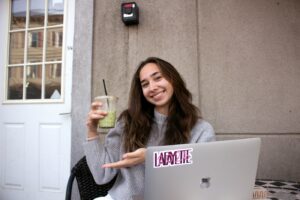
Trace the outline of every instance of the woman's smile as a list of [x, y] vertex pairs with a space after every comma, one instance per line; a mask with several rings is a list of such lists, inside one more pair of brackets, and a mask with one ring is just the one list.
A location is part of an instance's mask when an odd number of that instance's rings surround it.
[[160, 100], [163, 95], [165, 91], [164, 90], [159, 92], [158, 92], [152, 95], [152, 98], [156, 100]]

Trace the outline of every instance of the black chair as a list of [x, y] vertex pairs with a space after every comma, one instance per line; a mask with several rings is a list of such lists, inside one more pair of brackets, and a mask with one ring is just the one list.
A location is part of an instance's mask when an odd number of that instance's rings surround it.
[[109, 182], [109, 183], [102, 185], [98, 185], [94, 180], [89, 168], [87, 164], [86, 158], [85, 156], [79, 160], [72, 169], [71, 172], [68, 182], [66, 192], [66, 200], [71, 200], [72, 194], [72, 188], [75, 177], [76, 179], [80, 196], [81, 200], [93, 200], [94, 198], [107, 195], [108, 190], [112, 187], [116, 179], [116, 177]]

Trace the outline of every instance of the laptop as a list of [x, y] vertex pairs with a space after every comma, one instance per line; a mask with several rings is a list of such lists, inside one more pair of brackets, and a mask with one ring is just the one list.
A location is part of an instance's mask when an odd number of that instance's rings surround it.
[[250, 138], [248, 139], [243, 139], [219, 141], [204, 143], [176, 145], [148, 147], [146, 155], [145, 188], [144, 200], [252, 200], [252, 196], [254, 187], [257, 168], [261, 142], [259, 138]]

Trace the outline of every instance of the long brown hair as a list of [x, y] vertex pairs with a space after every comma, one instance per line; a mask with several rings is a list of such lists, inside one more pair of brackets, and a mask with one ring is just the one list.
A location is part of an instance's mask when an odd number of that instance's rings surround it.
[[145, 147], [149, 139], [154, 116], [154, 105], [148, 102], [143, 95], [140, 79], [140, 71], [147, 63], [155, 63], [159, 68], [163, 77], [169, 81], [173, 87], [174, 93], [169, 106], [169, 112], [167, 118], [167, 126], [164, 138], [164, 144], [166, 145], [187, 143], [190, 138], [190, 131], [196, 123], [199, 118], [201, 118], [199, 109], [192, 104], [192, 95], [186, 87], [186, 85], [179, 73], [170, 63], [159, 58], [154, 57], [150, 57], [140, 63], [132, 79], [130, 92], [128, 109], [122, 112], [119, 119], [125, 123], [124, 132], [124, 147], [126, 152], [134, 151], [139, 148]]

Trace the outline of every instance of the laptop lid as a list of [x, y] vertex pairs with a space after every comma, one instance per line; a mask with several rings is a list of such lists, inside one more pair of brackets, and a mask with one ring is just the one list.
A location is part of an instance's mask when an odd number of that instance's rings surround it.
[[259, 138], [252, 138], [248, 139], [244, 139], [220, 141], [204, 143], [176, 145], [148, 147], [146, 156], [145, 187], [145, 200], [252, 200], [252, 195], [254, 187], [261, 141]]

